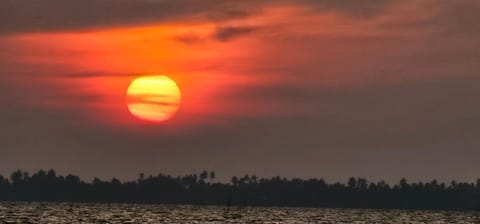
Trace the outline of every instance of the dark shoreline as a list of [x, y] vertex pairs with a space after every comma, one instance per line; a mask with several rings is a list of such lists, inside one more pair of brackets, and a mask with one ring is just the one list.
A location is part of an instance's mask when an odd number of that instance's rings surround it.
[[323, 207], [301, 206], [260, 205], [235, 205], [229, 206], [217, 204], [197, 204], [189, 203], [185, 204], [167, 203], [149, 203], [127, 202], [106, 202], [98, 201], [94, 202], [86, 201], [12, 201], [0, 200], [0, 204], [4, 203], [19, 204], [23, 203], [28, 204], [41, 204], [39, 205], [47, 204], [59, 204], [82, 205], [116, 205], [139, 206], [160, 206], [183, 207], [187, 207], [191, 206], [194, 207], [198, 206], [205, 207], [215, 207], [224, 209], [227, 211], [236, 211], [244, 209], [252, 209], [261, 208], [270, 209], [268, 208], [276, 209], [274, 208], [282, 209], [286, 208], [299, 209], [322, 209], [345, 210], [372, 211], [393, 211], [416, 212], [480, 212], [480, 210], [464, 209], [458, 210], [436, 209], [415, 209], [387, 208], [367, 208], [345, 207]]
[[436, 181], [411, 183], [404, 179], [397, 184], [391, 186], [382, 181], [375, 183], [371, 183], [362, 178], [350, 178], [347, 183], [328, 183], [320, 179], [288, 179], [280, 177], [266, 178], [261, 178], [246, 175], [240, 178], [233, 177], [231, 183], [216, 183], [214, 172], [206, 172], [176, 177], [161, 174], [154, 176], [146, 176], [141, 174], [136, 181], [122, 182], [115, 178], [109, 181], [104, 181], [96, 178], [91, 182], [84, 182], [76, 175], [59, 176], [53, 170], [45, 171], [41, 170], [31, 175], [21, 171], [14, 172], [8, 179], [0, 176], [0, 201], [9, 202], [54, 202], [77, 203], [115, 203], [138, 204], [193, 205], [207, 205], [239, 207], [292, 207], [349, 209], [414, 210], [476, 211], [480, 210], [480, 180], [475, 183], [460, 183], [452, 181], [450, 184], [440, 183]]

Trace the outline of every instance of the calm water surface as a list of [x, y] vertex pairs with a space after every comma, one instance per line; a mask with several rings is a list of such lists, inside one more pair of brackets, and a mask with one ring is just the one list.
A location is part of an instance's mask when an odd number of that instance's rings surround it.
[[247, 208], [234, 208], [228, 209], [224, 207], [208, 206], [183, 206], [161, 205], [115, 204], [88, 204], [66, 203], [5, 203], [0, 203], [0, 223], [300, 223], [330, 223], [383, 224], [381, 223], [398, 224], [407, 223], [411, 224], [430, 223], [436, 224], [451, 223], [480, 223], [480, 213], [476, 212], [417, 211], [385, 210], [330, 209], [298, 208], [267, 208], [263, 207]]

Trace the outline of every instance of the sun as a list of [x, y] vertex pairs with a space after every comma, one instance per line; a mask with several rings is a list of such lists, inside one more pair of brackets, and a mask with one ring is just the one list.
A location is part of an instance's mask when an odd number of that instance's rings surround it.
[[153, 76], [145, 76], [139, 77], [132, 81], [127, 90], [127, 106], [131, 114], [140, 119], [152, 122], [163, 122], [172, 118], [179, 109], [181, 101], [181, 93], [179, 88], [173, 80], [164, 75], [155, 75]]

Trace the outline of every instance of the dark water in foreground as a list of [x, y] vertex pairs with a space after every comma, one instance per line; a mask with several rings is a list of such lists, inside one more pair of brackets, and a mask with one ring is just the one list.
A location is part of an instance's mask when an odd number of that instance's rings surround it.
[[228, 210], [224, 207], [206, 206], [143, 205], [133, 204], [87, 204], [65, 203], [12, 203], [2, 202], [0, 206], [0, 223], [300, 223], [332, 223], [379, 224], [383, 223], [394, 224], [409, 223], [413, 224], [428, 223], [440, 224], [447, 223], [480, 223], [480, 212], [474, 212], [416, 211], [386, 210], [327, 209], [303, 208], [267, 208], [263, 207], [247, 208], [233, 208]]

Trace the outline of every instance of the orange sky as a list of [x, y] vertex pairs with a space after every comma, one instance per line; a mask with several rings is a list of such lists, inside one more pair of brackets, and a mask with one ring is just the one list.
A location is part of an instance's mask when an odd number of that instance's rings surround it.
[[[28, 64], [31, 73], [38, 73], [36, 77], [39, 91], [54, 92], [55, 98], [46, 97], [35, 102], [45, 107], [64, 108], [75, 108], [80, 117], [109, 125], [131, 127], [139, 125], [139, 121], [132, 118], [125, 107], [125, 93], [130, 82], [138, 76], [166, 74], [176, 81], [182, 92], [182, 102], [179, 112], [167, 125], [177, 127], [222, 124], [227, 122], [225, 118], [246, 117], [260, 117], [267, 115], [311, 114], [312, 110], [306, 105], [285, 106], [281, 99], [264, 99], [262, 95], [252, 97], [251, 92], [263, 86], [288, 86], [292, 88], [332, 86], [359, 86], [402, 81], [429, 75], [430, 71], [400, 77], [388, 76], [389, 70], [402, 69], [402, 61], [425, 43], [432, 43], [426, 38], [426, 33], [414, 33], [415, 29], [407, 30], [390, 29], [382, 24], [394, 24], [404, 20], [403, 13], [412, 13], [418, 9], [408, 4], [397, 3], [382, 9], [388, 12], [371, 19], [360, 19], [336, 11], [321, 13], [312, 12], [308, 5], [281, 4], [264, 8], [261, 14], [222, 22], [208, 21], [174, 22], [121, 27], [66, 31], [23, 33], [2, 37], [16, 48], [6, 55], [13, 63]], [[408, 19], [421, 20], [435, 14], [436, 8], [426, 10], [420, 17], [415, 14]], [[70, 100], [71, 96], [96, 98], [96, 100], [78, 102]], [[227, 36], [223, 37], [219, 30], [224, 27]], [[292, 73], [292, 68], [298, 68], [298, 74]], [[379, 73], [369, 72], [373, 66]], [[422, 7], [432, 7], [427, 1]], [[231, 40], [228, 32], [241, 32], [233, 34]], [[20, 77], [18, 82], [25, 87]], [[324, 108], [326, 112], [333, 108]]]
[[[278, 62], [279, 68], [296, 64], [309, 63], [308, 52], [301, 48], [291, 49], [287, 46], [277, 47], [284, 42], [291, 42], [279, 32], [286, 32], [293, 36], [331, 33], [338, 35], [345, 32], [342, 28], [337, 32], [335, 24], [342, 23], [341, 18], [333, 14], [326, 14], [298, 16], [309, 9], [293, 6], [268, 7], [261, 15], [227, 22], [226, 27], [249, 27], [260, 30], [261, 36], [256, 38], [248, 38], [248, 33], [227, 41], [217, 40], [214, 36], [219, 25], [211, 22], [177, 23], [119, 28], [61, 32], [40, 32], [15, 35], [6, 38], [17, 46], [14, 58], [17, 62], [37, 67], [41, 85], [49, 86], [46, 91], [53, 91], [64, 97], [41, 99], [45, 107], [76, 107], [82, 116], [109, 125], [136, 125], [140, 122], [135, 120], [128, 114], [125, 105], [125, 92], [131, 81], [139, 76], [161, 74], [170, 76], [181, 88], [183, 99], [179, 114], [168, 124], [191, 125], [202, 123], [224, 123], [223, 117], [258, 117], [279, 110], [280, 106], [273, 103], [252, 107], [252, 98], [235, 97], [234, 101], [225, 95], [246, 93], [250, 87], [290, 82], [291, 78], [283, 75], [283, 71], [272, 69]], [[68, 99], [70, 95], [89, 96], [101, 99], [93, 102], [76, 102]], [[317, 85], [328, 85], [333, 77], [328, 77]], [[270, 44], [266, 39], [273, 37], [274, 42]], [[319, 56], [325, 58], [334, 56], [329, 51], [329, 55]], [[295, 84], [309, 83], [309, 79], [304, 81]], [[293, 19], [284, 20], [285, 16]], [[358, 32], [350, 29], [349, 33]], [[321, 81], [316, 78], [315, 82]]]
[[[180, 112], [173, 122], [194, 124], [201, 121], [203, 116], [213, 117], [217, 113], [243, 113], [232, 108], [218, 96], [232, 88], [239, 88], [252, 84], [253, 80], [247, 76], [238, 75], [238, 71], [217, 67], [218, 63], [227, 65], [236, 60], [236, 66], [251, 62], [260, 49], [255, 40], [242, 40], [226, 43], [209, 40], [216, 27], [212, 24], [195, 25], [181, 24], [171, 24], [145, 27], [78, 32], [66, 32], [24, 34], [11, 37], [15, 44], [29, 49], [14, 58], [22, 63], [50, 67], [45, 71], [38, 70], [43, 79], [49, 79], [50, 88], [65, 88], [60, 92], [66, 97], [62, 99], [42, 99], [46, 106], [61, 107], [76, 107], [89, 118], [112, 125], [136, 125], [140, 121], [133, 120], [126, 109], [125, 100], [126, 89], [132, 80], [139, 76], [164, 74], [175, 80], [181, 89], [183, 98]], [[98, 102], [85, 103], [66, 100], [70, 94], [77, 95], [94, 95], [102, 100]], [[177, 39], [186, 35], [193, 35], [206, 39], [198, 43], [184, 43]], [[256, 82], [262, 81], [257, 78]]]
[[[0, 131], [1, 150], [0, 171], [19, 168], [58, 168], [88, 176], [104, 170], [104, 175], [119, 174], [128, 177], [142, 171], [153, 171], [160, 168], [171, 172], [196, 171], [204, 169], [223, 170], [226, 176], [248, 172], [261, 175], [324, 176], [328, 177], [359, 176], [383, 178], [387, 175], [396, 178], [408, 174], [418, 178], [444, 174], [472, 178], [475, 161], [465, 162], [478, 157], [480, 108], [478, 102], [480, 32], [478, 28], [480, 2], [472, 0], [387, 0], [383, 1], [369, 0], [284, 0], [272, 1], [163, 0], [159, 1], [130, 0], [74, 1], [44, 0], [40, 1], [12, 1], [0, 10], [0, 120], [3, 127]], [[161, 124], [141, 121], [130, 114], [126, 105], [126, 90], [135, 77], [150, 75], [167, 75], [177, 83], [182, 93], [182, 101], [178, 113], [170, 120]]]

